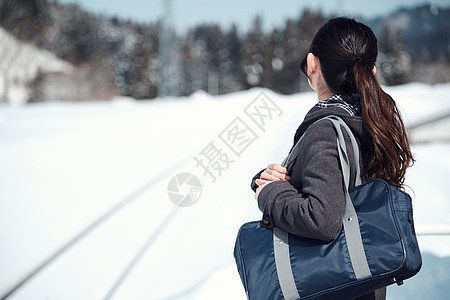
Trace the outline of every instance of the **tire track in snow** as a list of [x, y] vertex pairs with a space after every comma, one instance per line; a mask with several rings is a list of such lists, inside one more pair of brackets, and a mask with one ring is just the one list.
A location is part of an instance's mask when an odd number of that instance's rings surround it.
[[[50, 265], [84, 238], [109, 219], [121, 211], [135, 200], [154, 186], [161, 180], [166, 178], [174, 173], [183, 166], [192, 160], [193, 155], [189, 155], [170, 166], [155, 176], [133, 192], [120, 201], [92, 222], [72, 238], [65, 243], [39, 264], [32, 269], [24, 276], [14, 284], [1, 296], [0, 300], [4, 300], [9, 298], [34, 277]], [[158, 229], [171, 220], [172, 220], [178, 211], [178, 206], [170, 211], [157, 228]], [[147, 249], [161, 233], [155, 232], [146, 243], [144, 248]]]

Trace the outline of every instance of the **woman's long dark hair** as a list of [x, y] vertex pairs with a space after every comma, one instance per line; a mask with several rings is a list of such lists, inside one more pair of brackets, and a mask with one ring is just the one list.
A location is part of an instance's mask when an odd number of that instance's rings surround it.
[[[375, 65], [378, 52], [377, 47], [377, 39], [369, 27], [352, 19], [344, 18], [336, 18], [329, 21], [318, 30], [311, 44], [309, 52], [313, 53], [320, 61], [321, 71], [328, 88], [335, 94], [359, 93], [361, 97], [361, 105], [364, 124], [371, 136], [373, 145], [370, 161], [364, 170], [369, 179], [380, 178], [392, 185], [399, 187], [403, 185], [406, 170], [414, 161], [409, 144], [406, 130], [395, 102], [390, 95], [384, 92], [372, 71]], [[306, 56], [299, 67], [308, 78]]]

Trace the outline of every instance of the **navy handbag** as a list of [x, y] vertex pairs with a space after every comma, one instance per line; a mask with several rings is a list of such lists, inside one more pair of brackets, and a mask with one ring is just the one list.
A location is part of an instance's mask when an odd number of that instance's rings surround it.
[[[278, 228], [268, 229], [260, 226], [260, 221], [249, 222], [241, 226], [236, 241], [234, 253], [238, 270], [248, 298], [252, 300], [277, 299], [353, 299], [377, 289], [395, 283], [399, 284], [418, 273], [423, 263], [415, 234], [411, 199], [408, 194], [378, 178], [362, 184], [358, 167], [355, 187], [349, 190], [350, 166], [342, 128], [347, 132], [352, 144], [355, 161], [359, 164], [359, 152], [357, 143], [351, 131], [341, 118], [334, 116], [322, 118], [332, 122], [337, 133], [337, 144], [343, 175], [343, 183], [346, 194], [346, 206], [342, 229], [334, 241], [328, 242], [300, 237]], [[300, 140], [282, 164], [289, 170], [299, 151]]]

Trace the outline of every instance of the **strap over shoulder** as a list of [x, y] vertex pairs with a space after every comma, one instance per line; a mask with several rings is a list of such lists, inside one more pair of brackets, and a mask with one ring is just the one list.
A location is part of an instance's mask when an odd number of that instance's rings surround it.
[[[363, 245], [358, 218], [349, 193], [350, 169], [350, 161], [348, 156], [346, 144], [342, 129], [347, 133], [350, 139], [353, 149], [357, 172], [355, 186], [361, 184], [359, 161], [359, 148], [355, 137], [350, 129], [341, 118], [331, 115], [318, 120], [314, 124], [323, 120], [331, 121], [337, 133], [337, 145], [340, 162], [343, 175], [343, 186], [346, 199], [346, 203], [344, 216], [342, 220], [350, 259], [354, 273], [357, 279], [362, 279], [372, 276], [368, 264]], [[282, 292], [285, 299], [300, 299], [293, 277], [289, 254], [289, 234], [280, 228], [275, 227], [273, 231], [274, 253], [276, 266]], [[288, 156], [283, 162], [283, 166], [290, 170], [295, 159], [299, 152], [301, 144], [304, 134], [296, 144]]]
[[[339, 137], [339, 133], [342, 137], [341, 144], [345, 146], [345, 140], [343, 139], [343, 135], [340, 126], [342, 126], [349, 136], [354, 154], [354, 159], [356, 167], [356, 177], [355, 186], [360, 185], [361, 183], [360, 167], [359, 148], [358, 144], [354, 135], [351, 130], [345, 122], [339, 117], [334, 115], [330, 115], [320, 119], [314, 122], [311, 126], [319, 122], [324, 120], [328, 120], [332, 122], [337, 132], [338, 139]], [[303, 139], [305, 134], [303, 134], [294, 146], [289, 154], [283, 161], [281, 165], [289, 171], [292, 167], [295, 160], [299, 153]], [[347, 160], [349, 158], [346, 156]]]

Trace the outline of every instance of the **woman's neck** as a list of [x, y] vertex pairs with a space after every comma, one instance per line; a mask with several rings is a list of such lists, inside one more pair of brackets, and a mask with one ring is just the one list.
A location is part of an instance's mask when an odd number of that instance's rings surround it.
[[330, 98], [335, 94], [324, 84], [320, 86], [319, 86], [317, 90], [318, 100], [319, 102]]

